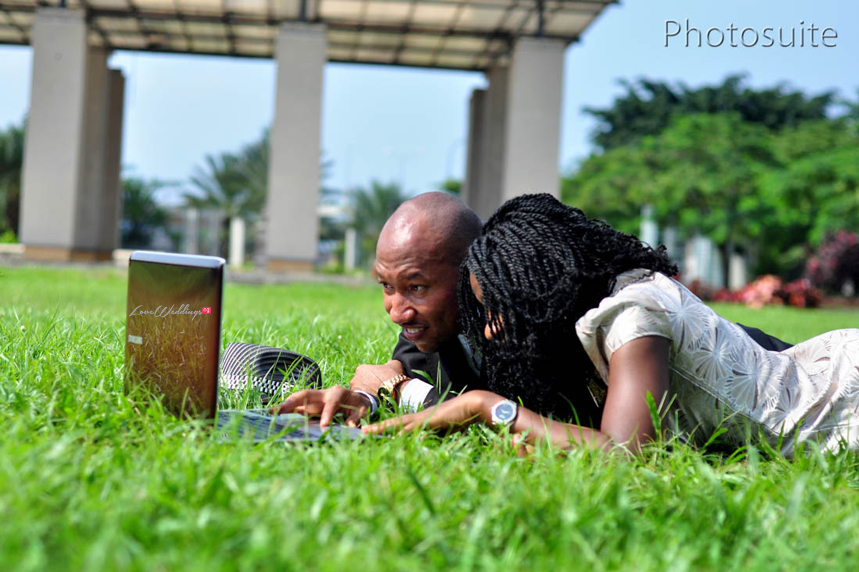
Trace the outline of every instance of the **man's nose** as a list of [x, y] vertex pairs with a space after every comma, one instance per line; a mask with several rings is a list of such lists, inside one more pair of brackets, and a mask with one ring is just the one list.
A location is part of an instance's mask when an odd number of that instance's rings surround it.
[[413, 306], [407, 298], [396, 293], [391, 300], [391, 308], [389, 312], [390, 317], [393, 323], [400, 325], [410, 322], [414, 319], [416, 312]]

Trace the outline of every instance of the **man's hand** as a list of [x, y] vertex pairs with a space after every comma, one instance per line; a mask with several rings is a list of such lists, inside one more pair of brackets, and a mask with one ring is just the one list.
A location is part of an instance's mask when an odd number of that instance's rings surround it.
[[360, 390], [365, 391], [373, 395], [378, 395], [382, 382], [390, 379], [405, 373], [402, 363], [397, 360], [392, 360], [382, 365], [371, 365], [367, 364], [358, 366], [354, 377], [350, 382], [350, 388], [354, 391]]
[[366, 414], [370, 405], [366, 398], [355, 392], [340, 386], [334, 386], [324, 390], [315, 390], [311, 389], [299, 391], [291, 395], [281, 404], [270, 409], [272, 414], [289, 413], [298, 413], [310, 416], [320, 416], [320, 426], [324, 427], [329, 425], [335, 414], [342, 411], [346, 414], [346, 424], [351, 427], [355, 427]]

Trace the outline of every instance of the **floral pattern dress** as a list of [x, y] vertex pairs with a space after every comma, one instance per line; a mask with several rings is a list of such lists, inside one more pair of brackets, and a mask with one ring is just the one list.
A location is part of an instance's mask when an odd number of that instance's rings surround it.
[[669, 362], [669, 392], [662, 406], [666, 412], [664, 426], [682, 439], [698, 444], [706, 443], [720, 427], [728, 430], [719, 439], [733, 446], [741, 446], [760, 436], [790, 458], [798, 442], [817, 442], [821, 448], [834, 451], [844, 447], [859, 450], [859, 329], [837, 330], [820, 335], [782, 352], [767, 351], [752, 340], [740, 327], [718, 315], [681, 284], [663, 274], [642, 270], [632, 270], [619, 275], [613, 293], [576, 323], [578, 337], [603, 380], [608, 384], [608, 369], [613, 353], [624, 344], [643, 336], [659, 336], [671, 340]]

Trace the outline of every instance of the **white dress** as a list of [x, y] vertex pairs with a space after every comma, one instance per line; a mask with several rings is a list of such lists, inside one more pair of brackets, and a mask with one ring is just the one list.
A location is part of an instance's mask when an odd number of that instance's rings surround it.
[[662, 274], [639, 269], [620, 274], [614, 292], [576, 322], [577, 334], [601, 378], [608, 384], [608, 367], [613, 353], [625, 343], [644, 336], [659, 336], [671, 340], [669, 363], [669, 391], [663, 406], [667, 412], [663, 426], [683, 439], [702, 445], [720, 428], [728, 429], [719, 440], [738, 447], [761, 437], [790, 458], [797, 442], [811, 441], [832, 452], [845, 446], [859, 451], [859, 329], [837, 330], [820, 335], [782, 352], [767, 351], [752, 340], [740, 327], [718, 315], [681, 284]]

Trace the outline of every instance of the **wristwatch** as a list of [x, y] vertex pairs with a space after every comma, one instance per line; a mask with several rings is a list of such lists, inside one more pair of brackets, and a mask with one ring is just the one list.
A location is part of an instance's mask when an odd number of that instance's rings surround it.
[[409, 375], [401, 374], [387, 380], [383, 381], [379, 390], [380, 397], [383, 393], [388, 393], [393, 401], [398, 402], [398, 396], [397, 389], [400, 384], [410, 379]]
[[504, 400], [493, 405], [490, 411], [492, 425], [497, 428], [512, 426], [516, 419], [518, 414], [518, 405], [514, 401], [508, 400]]

